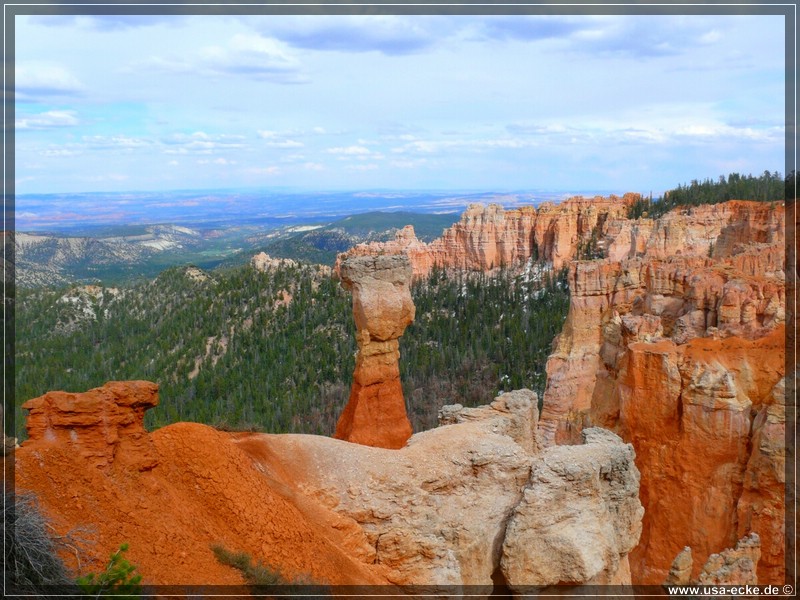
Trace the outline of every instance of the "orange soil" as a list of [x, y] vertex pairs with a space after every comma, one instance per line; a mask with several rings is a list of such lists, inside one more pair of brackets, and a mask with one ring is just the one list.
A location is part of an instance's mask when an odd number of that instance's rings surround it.
[[38, 439], [26, 442], [16, 452], [16, 489], [34, 491], [60, 534], [77, 527], [91, 527], [96, 544], [91, 548], [92, 562], [81, 564], [81, 572], [100, 572], [108, 556], [124, 542], [129, 542], [128, 559], [138, 566], [146, 584], [173, 585], [234, 585], [244, 583], [238, 570], [218, 563], [209, 546], [217, 543], [233, 551], [242, 551], [280, 570], [287, 578], [299, 578], [318, 584], [385, 584], [378, 567], [353, 560], [340, 546], [342, 534], [327, 523], [311, 518], [275, 489], [270, 480], [229, 435], [199, 424], [177, 423], [150, 434], [158, 463], [148, 471], [117, 467], [116, 459], [107, 469], [94, 466], [73, 446]]

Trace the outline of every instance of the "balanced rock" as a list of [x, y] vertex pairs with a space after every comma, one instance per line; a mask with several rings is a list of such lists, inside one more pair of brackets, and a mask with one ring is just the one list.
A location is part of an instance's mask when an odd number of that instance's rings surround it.
[[358, 349], [354, 378], [349, 401], [338, 422], [334, 437], [363, 445], [397, 449], [403, 446], [411, 435], [412, 429], [406, 413], [399, 371], [399, 339], [407, 326], [413, 322], [415, 311], [409, 288], [412, 276], [411, 263], [406, 255], [357, 256], [346, 260], [339, 266], [342, 285], [353, 293], [353, 314], [356, 325]]

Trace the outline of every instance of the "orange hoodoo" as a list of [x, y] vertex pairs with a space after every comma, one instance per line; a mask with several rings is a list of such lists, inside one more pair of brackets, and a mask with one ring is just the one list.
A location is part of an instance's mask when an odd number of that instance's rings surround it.
[[403, 447], [413, 431], [407, 417], [399, 373], [399, 339], [407, 326], [413, 322], [415, 311], [409, 287], [412, 277], [411, 263], [406, 255], [355, 256], [341, 263], [340, 272], [343, 286], [353, 293], [353, 313], [357, 330], [358, 352], [349, 402], [338, 422], [334, 438], [370, 446], [396, 449]]

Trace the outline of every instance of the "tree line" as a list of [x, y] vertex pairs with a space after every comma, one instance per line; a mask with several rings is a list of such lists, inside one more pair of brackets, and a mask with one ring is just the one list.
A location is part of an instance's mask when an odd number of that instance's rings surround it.
[[777, 172], [764, 171], [761, 175], [757, 176], [732, 173], [726, 176], [722, 175], [715, 181], [709, 178], [702, 181], [693, 180], [688, 184], [682, 184], [655, 199], [651, 196], [641, 198], [631, 205], [628, 211], [628, 217], [634, 219], [642, 217], [657, 218], [677, 207], [722, 203], [731, 200], [746, 200], [766, 202], [780, 201], [794, 197], [795, 172], [790, 173], [785, 179]]

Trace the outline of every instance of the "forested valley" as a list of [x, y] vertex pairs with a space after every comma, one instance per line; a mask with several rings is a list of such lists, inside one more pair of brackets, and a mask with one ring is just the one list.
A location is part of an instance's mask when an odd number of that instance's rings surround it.
[[[52, 390], [85, 391], [111, 380], [148, 379], [160, 385], [160, 407], [147, 413], [146, 425], [151, 429], [178, 421], [196, 421], [223, 428], [330, 435], [349, 396], [356, 347], [350, 296], [328, 270], [315, 265], [285, 265], [261, 272], [248, 265], [205, 272], [190, 266], [167, 269], [155, 279], [117, 287], [90, 286], [55, 289], [16, 290], [15, 431], [8, 432], [24, 440], [24, 412], [19, 406], [26, 400]], [[542, 270], [535, 264], [521, 275], [452, 274], [437, 270], [411, 288], [417, 309], [416, 318], [401, 340], [401, 374], [409, 417], [416, 432], [435, 426], [438, 409], [445, 404], [479, 405], [489, 403], [499, 391], [528, 387], [542, 394], [545, 382], [544, 366], [555, 335], [560, 331], [570, 303], [565, 274]]]

